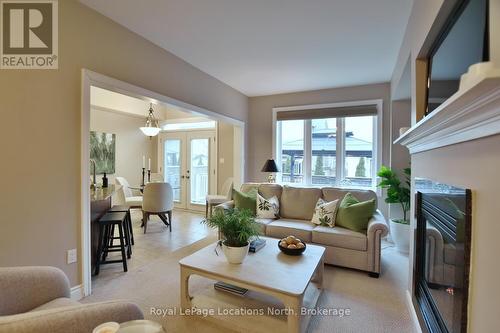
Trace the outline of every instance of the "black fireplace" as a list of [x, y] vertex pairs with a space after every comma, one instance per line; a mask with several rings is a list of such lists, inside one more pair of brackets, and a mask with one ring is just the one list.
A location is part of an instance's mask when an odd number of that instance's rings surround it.
[[430, 332], [442, 332], [465, 333], [467, 329], [467, 310], [471, 236], [471, 191], [423, 179], [416, 179], [416, 188], [417, 192], [416, 203], [417, 226], [415, 248], [414, 301], [422, 326]]

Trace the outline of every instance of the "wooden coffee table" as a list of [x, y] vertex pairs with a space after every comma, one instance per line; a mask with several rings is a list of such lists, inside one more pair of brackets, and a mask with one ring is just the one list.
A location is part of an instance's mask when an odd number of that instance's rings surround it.
[[[230, 329], [245, 332], [306, 332], [311, 315], [304, 314], [303, 309], [315, 308], [322, 289], [324, 247], [308, 244], [306, 250], [301, 256], [287, 256], [278, 249], [278, 240], [273, 238], [261, 237], [267, 240], [266, 246], [256, 253], [249, 253], [244, 262], [240, 265], [229, 264], [219, 247], [219, 256], [215, 252], [216, 243], [202, 249], [179, 261], [181, 278], [181, 306], [184, 312], [196, 310], [194, 314], [200, 315], [203, 309], [202, 316]], [[209, 288], [194, 295], [189, 295], [189, 279], [192, 274], [227, 283], [249, 290], [245, 296], [239, 296]]]

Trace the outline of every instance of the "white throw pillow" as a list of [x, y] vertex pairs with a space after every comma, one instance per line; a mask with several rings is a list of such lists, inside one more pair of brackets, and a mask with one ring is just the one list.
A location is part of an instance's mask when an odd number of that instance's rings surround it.
[[256, 208], [256, 218], [263, 218], [274, 219], [279, 217], [279, 199], [275, 196], [269, 199], [266, 199], [257, 193]]
[[329, 202], [327, 202], [320, 197], [316, 205], [314, 214], [311, 222], [317, 225], [333, 227], [335, 226], [335, 221], [338, 202], [340, 200], [336, 200]]

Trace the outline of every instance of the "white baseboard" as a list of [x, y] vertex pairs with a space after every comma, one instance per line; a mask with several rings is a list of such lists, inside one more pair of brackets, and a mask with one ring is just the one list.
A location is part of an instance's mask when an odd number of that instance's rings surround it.
[[408, 309], [416, 330], [418, 333], [422, 333], [422, 329], [421, 329], [419, 321], [412, 301], [412, 297], [409, 290], [406, 290], [406, 301]]
[[82, 299], [84, 294], [83, 291], [83, 285], [80, 284], [80, 285], [75, 286], [70, 289], [71, 299], [75, 301], [78, 301]]

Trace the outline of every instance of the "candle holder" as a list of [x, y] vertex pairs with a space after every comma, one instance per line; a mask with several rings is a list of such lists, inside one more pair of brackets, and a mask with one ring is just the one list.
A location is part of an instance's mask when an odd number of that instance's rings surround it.
[[151, 182], [151, 170], [148, 170], [148, 183]]
[[141, 186], [144, 186], [145, 184], [145, 169], [143, 166], [142, 171], [142, 181]]

